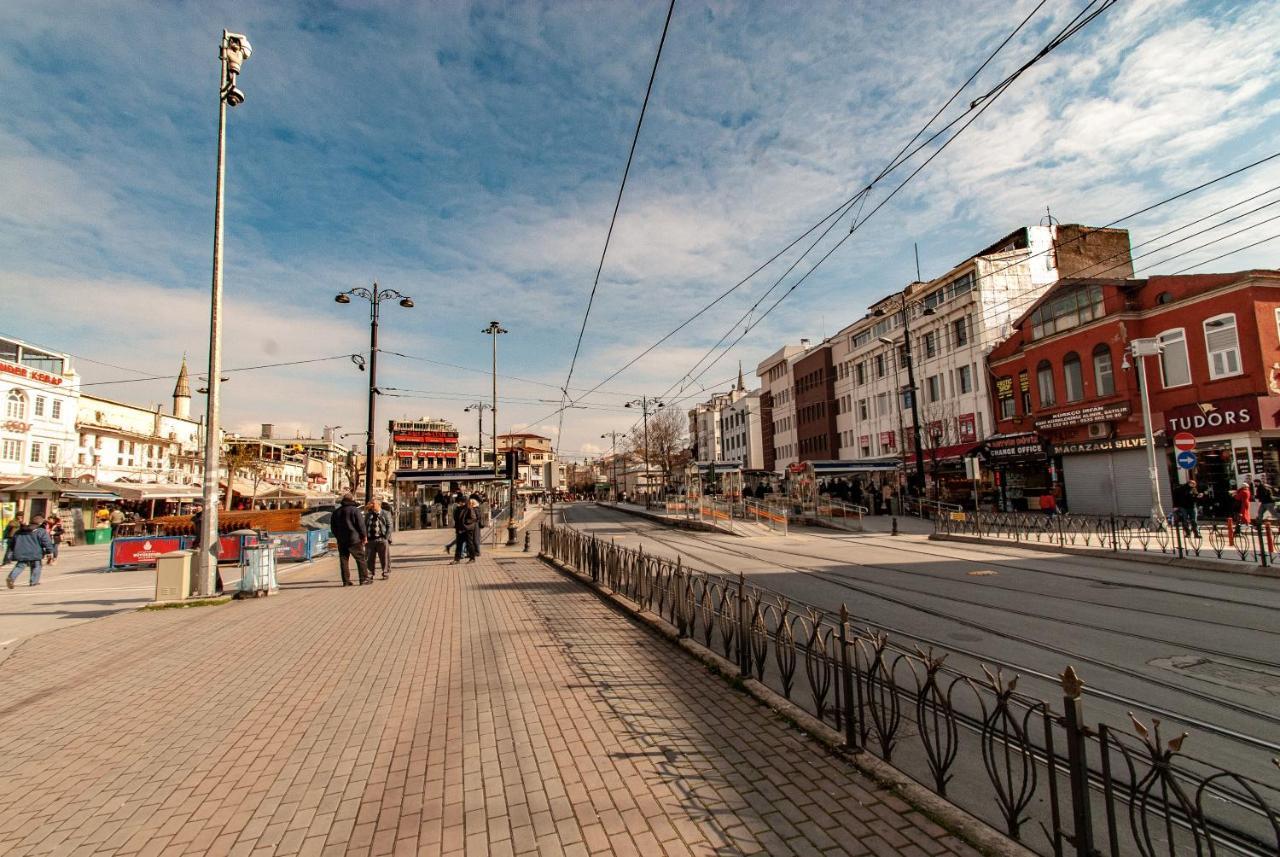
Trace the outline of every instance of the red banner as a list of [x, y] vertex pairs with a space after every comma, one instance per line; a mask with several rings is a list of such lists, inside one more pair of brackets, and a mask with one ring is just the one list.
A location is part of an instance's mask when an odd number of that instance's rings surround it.
[[111, 542], [111, 566], [115, 567], [140, 565], [145, 566], [154, 566], [158, 557], [162, 554], [179, 550], [182, 546], [182, 536], [162, 537], [143, 537], [116, 539]]

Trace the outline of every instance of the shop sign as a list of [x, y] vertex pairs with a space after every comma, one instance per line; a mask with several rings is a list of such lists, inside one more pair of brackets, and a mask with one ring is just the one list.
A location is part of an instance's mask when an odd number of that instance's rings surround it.
[[396, 431], [393, 435], [394, 442], [452, 444], [457, 442], [457, 435], [452, 436], [433, 432], [415, 431]]
[[1056, 444], [1055, 451], [1060, 454], [1087, 453], [1110, 451], [1118, 451], [1145, 448], [1146, 444], [1144, 437], [1139, 436], [1130, 438], [1121, 438]]
[[1013, 398], [1013, 380], [1011, 376], [1006, 376], [996, 379], [996, 394], [999, 399], [1006, 399]]
[[870, 435], [860, 435], [859, 438], [859, 444], [862, 446], [870, 446]]
[[8, 420], [3, 423], [3, 427], [7, 430], [19, 433], [27, 433], [31, 428], [31, 423], [18, 420]]
[[1045, 453], [1042, 442], [1038, 435], [1031, 433], [1014, 435], [988, 439], [985, 444], [986, 454], [992, 458], [1012, 458], [1041, 456]]
[[880, 432], [878, 436], [881, 444], [882, 445], [889, 448], [896, 448], [895, 439], [895, 433], [891, 431]]
[[972, 413], [960, 415], [957, 419], [959, 438], [960, 442], [973, 442], [977, 440], [976, 427], [976, 415]]
[[1242, 396], [1227, 399], [1172, 408], [1164, 413], [1169, 433], [1183, 432], [1199, 437], [1259, 430], [1261, 425], [1257, 396]]
[[1035, 421], [1035, 428], [1040, 429], [1051, 429], [1102, 422], [1106, 422], [1126, 418], [1131, 412], [1131, 406], [1126, 402], [1112, 405], [1100, 405], [1066, 411]]
[[0, 371], [9, 374], [35, 381], [55, 386], [61, 385], [64, 379], [62, 377], [21, 365], [0, 361]]

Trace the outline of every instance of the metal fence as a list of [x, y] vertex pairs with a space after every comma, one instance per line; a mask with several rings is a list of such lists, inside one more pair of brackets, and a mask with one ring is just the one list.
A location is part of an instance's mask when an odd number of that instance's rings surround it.
[[966, 512], [939, 515], [934, 518], [934, 531], [939, 534], [972, 536], [1051, 545], [1093, 548], [1117, 552], [1126, 551], [1149, 552], [1180, 557], [1205, 557], [1243, 561], [1268, 566], [1275, 561], [1275, 539], [1271, 520], [1240, 524], [1232, 520], [1197, 522], [1194, 526], [1177, 521], [1163, 521], [1158, 524], [1149, 517], [1060, 514], [1052, 515], [1016, 512]]
[[1018, 676], [980, 664], [980, 674], [967, 674], [947, 664], [948, 653], [898, 640], [875, 628], [854, 628], [843, 605], [838, 616], [746, 582], [743, 576], [714, 575], [565, 528], [543, 524], [540, 552], [662, 618], [684, 636], [735, 664], [741, 676], [757, 679], [841, 733], [849, 749], [870, 752], [1042, 855], [1089, 857], [1158, 857], [1280, 854], [1280, 789], [1259, 779], [1225, 769], [1183, 751], [1196, 740], [1184, 734], [1166, 741], [1159, 721], [1143, 722], [1134, 716], [1124, 729], [1086, 719], [1084, 684], [1070, 666], [1060, 676], [1062, 695], [1056, 704], [1018, 691]]

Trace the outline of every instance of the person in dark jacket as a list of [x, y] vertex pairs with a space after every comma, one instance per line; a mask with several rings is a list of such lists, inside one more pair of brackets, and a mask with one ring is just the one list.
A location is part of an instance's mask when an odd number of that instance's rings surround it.
[[43, 515], [32, 516], [31, 523], [20, 526], [13, 537], [11, 554], [15, 562], [15, 566], [6, 579], [7, 587], [12, 590], [15, 586], [15, 582], [25, 568], [29, 569], [29, 586], [39, 586], [43, 559], [53, 553], [53, 546], [47, 530], [43, 527], [44, 521]]
[[4, 544], [3, 559], [0, 563], [0, 565], [6, 565], [11, 561], [12, 543], [14, 537], [23, 524], [23, 516], [19, 512], [5, 527], [3, 535]]
[[468, 562], [474, 562], [479, 555], [479, 539], [480, 517], [478, 503], [472, 499], [462, 503], [454, 510], [455, 548], [455, 555], [451, 564], [460, 563], [464, 545], [469, 554]]
[[342, 498], [339, 506], [331, 515], [331, 529], [338, 545], [340, 570], [343, 587], [353, 585], [350, 576], [349, 559], [354, 557], [361, 586], [372, 581], [366, 558], [367, 531], [364, 518], [360, 508], [351, 493], [345, 493]]
[[391, 543], [392, 523], [390, 514], [382, 508], [379, 501], [373, 500], [366, 509], [365, 520], [368, 542], [366, 559], [370, 578], [374, 576], [379, 558], [382, 565], [382, 579], [389, 579], [389, 547]]
[[1198, 504], [1203, 496], [1198, 490], [1196, 480], [1190, 479], [1185, 483], [1176, 485], [1172, 490], [1172, 496], [1175, 512], [1175, 523], [1180, 523], [1185, 536], [1189, 537], [1193, 536], [1200, 537], [1200, 532], [1198, 526]]

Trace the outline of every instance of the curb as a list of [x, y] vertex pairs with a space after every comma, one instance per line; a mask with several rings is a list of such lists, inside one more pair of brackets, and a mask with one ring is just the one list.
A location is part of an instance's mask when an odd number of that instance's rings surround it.
[[738, 533], [698, 521], [675, 519], [640, 510], [594, 501], [594, 505], [604, 508], [611, 509], [677, 529], [682, 529], [738, 536]]
[[1280, 568], [1273, 566], [1264, 567], [1256, 564], [1202, 557], [1179, 558], [1175, 556], [1147, 553], [1130, 555], [1131, 552], [1069, 546], [1062, 546], [1044, 543], [1012, 541], [978, 536], [938, 533], [934, 533], [927, 537], [931, 540], [1014, 548], [1051, 553], [1085, 556], [1122, 562], [1138, 562], [1165, 566], [1271, 579], [1280, 579]]
[[704, 648], [690, 638], [680, 638], [675, 628], [656, 615], [643, 611], [637, 603], [539, 553], [536, 558], [560, 573], [581, 584], [612, 608], [674, 644], [687, 655], [702, 663], [732, 686], [738, 686], [775, 715], [789, 722], [798, 730], [822, 745], [824, 749], [852, 764], [855, 769], [875, 782], [893, 792], [923, 814], [988, 857], [1038, 857], [1033, 851], [1004, 835], [986, 823], [931, 791], [902, 772], [868, 752], [848, 748], [842, 733], [817, 719], [754, 678], [741, 678], [738, 665]]

